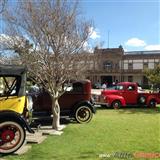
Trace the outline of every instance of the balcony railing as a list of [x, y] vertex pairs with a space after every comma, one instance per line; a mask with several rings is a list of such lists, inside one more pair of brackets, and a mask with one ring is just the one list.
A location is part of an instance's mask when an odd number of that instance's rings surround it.
[[93, 73], [121, 73], [121, 70], [119, 69], [94, 69], [96, 70], [91, 70], [88, 72]]
[[133, 74], [138, 73], [143, 73], [143, 70], [141, 69], [126, 69], [128, 70], [120, 69], [97, 69], [93, 70], [88, 70], [88, 72], [93, 73], [112, 73], [110, 74], [115, 73], [123, 73], [121, 74], [126, 73], [130, 74], [135, 73]]
[[143, 69], [129, 69], [125, 70], [123, 69], [122, 68], [121, 73], [143, 73]]

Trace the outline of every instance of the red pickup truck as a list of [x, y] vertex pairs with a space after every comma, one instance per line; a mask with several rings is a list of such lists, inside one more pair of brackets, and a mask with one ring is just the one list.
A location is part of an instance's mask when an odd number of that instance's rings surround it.
[[108, 107], [112, 107], [116, 109], [121, 107], [130, 106], [141, 106], [156, 107], [156, 104], [160, 104], [160, 93], [151, 93], [147, 92], [144, 90], [139, 90], [137, 83], [129, 82], [121, 82], [116, 85], [114, 89], [110, 89], [110, 90], [107, 89], [102, 91], [101, 94], [100, 99], [100, 103], [107, 106]]

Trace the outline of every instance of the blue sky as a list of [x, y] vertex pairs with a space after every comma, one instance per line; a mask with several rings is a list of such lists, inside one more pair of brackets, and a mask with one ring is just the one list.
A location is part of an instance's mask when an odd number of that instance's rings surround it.
[[[94, 24], [94, 28], [91, 28], [92, 32], [90, 39], [90, 47], [94, 47], [98, 44], [103, 44], [102, 47], [105, 48], [116, 48], [122, 45], [125, 51], [131, 51], [156, 50], [160, 50], [160, 0], [79, 0], [81, 7], [83, 15], [88, 19], [93, 20]], [[10, 5], [13, 5], [16, 0], [9, 0]], [[0, 26], [2, 29], [2, 21]], [[86, 46], [89, 44], [87, 42]], [[2, 33], [1, 31], [0, 29], [0, 33]]]
[[108, 45], [108, 36], [109, 38], [109, 48], [115, 48], [122, 44], [125, 51], [148, 50], [160, 50], [160, 0], [81, 0], [81, 5], [83, 10], [83, 14], [89, 19], [92, 19], [94, 22], [94, 27], [92, 39], [92, 43], [95, 44], [102, 42], [104, 43], [102, 47], [107, 49]]

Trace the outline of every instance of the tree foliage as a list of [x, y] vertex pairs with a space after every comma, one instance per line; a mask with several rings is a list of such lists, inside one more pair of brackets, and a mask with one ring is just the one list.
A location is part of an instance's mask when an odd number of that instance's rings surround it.
[[160, 84], [160, 64], [156, 66], [155, 69], [147, 69], [145, 70], [145, 74], [148, 79], [151, 83], [155, 85], [156, 84]]

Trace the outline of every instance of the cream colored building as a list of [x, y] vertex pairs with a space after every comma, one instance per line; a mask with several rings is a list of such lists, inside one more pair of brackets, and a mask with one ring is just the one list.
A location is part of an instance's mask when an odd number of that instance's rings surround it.
[[160, 63], [160, 51], [142, 51], [124, 52], [123, 48], [121, 46], [118, 48], [100, 49], [96, 48], [92, 56], [93, 57], [90, 62], [90, 66], [88, 70], [88, 77], [92, 82], [94, 84], [98, 82], [102, 84], [102, 83], [107, 82], [108, 84], [112, 84], [114, 82], [119, 81], [117, 82], [126, 81], [137, 82], [142, 85], [144, 86], [148, 85], [148, 81], [143, 72], [145, 68], [153, 69], [157, 65]]

